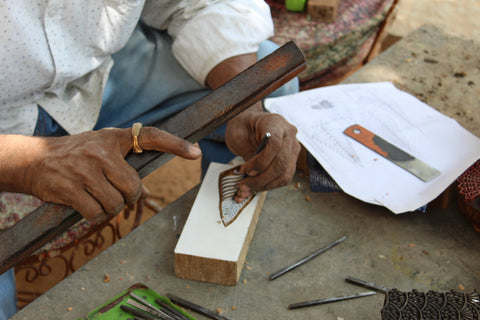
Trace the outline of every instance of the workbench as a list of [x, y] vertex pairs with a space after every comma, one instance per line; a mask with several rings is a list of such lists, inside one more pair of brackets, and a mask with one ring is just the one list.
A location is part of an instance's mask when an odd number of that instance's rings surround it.
[[[347, 276], [358, 278], [390, 288], [397, 288], [404, 291], [419, 290], [447, 291], [453, 289], [469, 292], [480, 287], [480, 235], [459, 211], [455, 196], [447, 197], [440, 205], [430, 204], [426, 213], [417, 212], [395, 215], [384, 208], [362, 202], [342, 193], [315, 193], [310, 190], [308, 178], [299, 172], [291, 185], [268, 192], [238, 285], [226, 286], [177, 278], [174, 274], [174, 249], [198, 190], [194, 188], [19, 312], [13, 319], [79, 319], [136, 283], [142, 283], [161, 294], [170, 293], [214, 310], [220, 308], [226, 316], [237, 319], [379, 319], [385, 296], [380, 293], [368, 297], [294, 310], [287, 310], [288, 304], [309, 300], [359, 293], [367, 290], [345, 282]], [[392, 81], [401, 89], [411, 93], [431, 106], [456, 119], [468, 130], [480, 137], [480, 115], [478, 102], [480, 97], [479, 43], [449, 36], [434, 27], [425, 26], [398, 42], [345, 81], [345, 83], [383, 81]], [[272, 281], [268, 279], [269, 275], [320, 248], [342, 237], [347, 236], [345, 241], [309, 262]], [[208, 319], [197, 314], [192, 314], [200, 319]], [[106, 274], [111, 279], [104, 282]]]

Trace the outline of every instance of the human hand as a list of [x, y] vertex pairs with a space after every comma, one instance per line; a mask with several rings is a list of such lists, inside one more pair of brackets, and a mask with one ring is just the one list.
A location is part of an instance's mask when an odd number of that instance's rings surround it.
[[[253, 192], [262, 191], [277, 188], [289, 184], [291, 181], [295, 172], [297, 159], [301, 148], [299, 143], [296, 137], [297, 129], [278, 114], [270, 114], [265, 112], [253, 111], [247, 111], [237, 116], [228, 123], [226, 133], [226, 141], [227, 145], [232, 152], [243, 157], [246, 161], [242, 167], [242, 171], [246, 174], [246, 178], [241, 181], [235, 199], [236, 202], [241, 202]], [[262, 151], [255, 155], [258, 146], [265, 135], [268, 131], [271, 135], [265, 147]]]
[[[76, 135], [53, 138], [37, 138], [38, 148], [37, 153], [28, 167], [25, 177], [29, 193], [45, 201], [72, 206], [89, 221], [104, 214], [111, 215], [118, 214], [126, 205], [133, 206], [142, 195], [146, 197], [146, 191], [138, 174], [125, 160], [125, 156], [132, 150], [133, 144], [131, 129], [108, 128], [97, 131], [91, 131]], [[201, 156], [200, 150], [189, 142], [153, 127], [143, 127], [138, 138], [139, 144], [143, 150], [155, 150], [175, 154], [187, 159], [195, 159]]]

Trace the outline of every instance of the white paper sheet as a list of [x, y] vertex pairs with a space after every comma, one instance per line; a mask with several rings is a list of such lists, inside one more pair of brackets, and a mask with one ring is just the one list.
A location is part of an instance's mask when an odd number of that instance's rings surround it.
[[[396, 214], [416, 210], [437, 197], [480, 157], [480, 140], [462, 127], [453, 119], [445, 116], [409, 94], [398, 89], [390, 82], [339, 85], [303, 91], [297, 94], [275, 98], [270, 98], [265, 101], [265, 106], [268, 111], [280, 114], [298, 128], [297, 138], [317, 160], [345, 192], [363, 201], [384, 206]], [[441, 175], [427, 183], [354, 140], [343, 133], [346, 128], [355, 124], [359, 124], [394, 145], [440, 171]]]

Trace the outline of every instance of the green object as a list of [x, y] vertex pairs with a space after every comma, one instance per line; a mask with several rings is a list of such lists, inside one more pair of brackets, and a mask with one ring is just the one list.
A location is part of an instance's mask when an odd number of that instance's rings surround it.
[[287, 10], [295, 12], [300, 12], [304, 11], [306, 2], [308, 0], [285, 0], [285, 5]]
[[125, 302], [129, 299], [134, 299], [129, 295], [133, 293], [143, 298], [156, 307], [161, 310], [163, 308], [157, 305], [155, 299], [160, 300], [181, 313], [191, 320], [197, 320], [185, 311], [176, 305], [168, 298], [160, 295], [143, 284], [137, 283], [116, 297], [89, 313], [86, 319], [89, 320], [125, 320], [135, 318], [121, 309], [121, 305], [129, 305]]

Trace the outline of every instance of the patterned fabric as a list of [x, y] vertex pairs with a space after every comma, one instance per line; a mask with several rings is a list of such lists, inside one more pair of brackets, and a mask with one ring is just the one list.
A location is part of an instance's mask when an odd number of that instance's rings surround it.
[[[14, 193], [4, 193], [0, 193], [0, 231], [12, 226], [38, 207], [44, 203], [40, 200], [30, 195]], [[87, 222], [86, 220], [82, 220], [62, 235], [51, 241], [37, 251], [36, 254], [54, 249], [59, 249], [71, 243], [86, 234], [91, 228], [96, 226], [98, 224]]]
[[394, 3], [394, 0], [340, 0], [336, 19], [331, 23], [320, 22], [310, 20], [307, 12], [295, 13], [287, 11], [283, 2], [272, 0], [267, 0], [271, 8], [275, 29], [275, 36], [270, 40], [281, 45], [293, 39], [302, 50], [307, 58], [307, 68], [300, 76], [300, 82], [306, 82], [338, 67], [354, 66], [366, 57], [381, 26]]
[[464, 195], [466, 200], [472, 200], [476, 198], [480, 198], [480, 160], [475, 163], [468, 169], [457, 179], [459, 192]]
[[465, 293], [453, 290], [445, 292], [439, 292], [432, 290], [425, 292], [416, 291], [415, 289], [409, 292], [404, 292], [394, 288], [386, 292], [384, 302], [384, 306], [381, 311], [381, 320], [418, 319], [459, 319], [457, 320], [467, 319], [472, 320], [479, 319], [480, 309], [480, 296], [476, 290], [470, 293]]
[[23, 194], [13, 193], [8, 193], [2, 192], [0, 195], [0, 230], [8, 228], [12, 226], [20, 220], [30, 212], [44, 203], [35, 197]]

